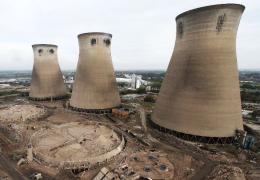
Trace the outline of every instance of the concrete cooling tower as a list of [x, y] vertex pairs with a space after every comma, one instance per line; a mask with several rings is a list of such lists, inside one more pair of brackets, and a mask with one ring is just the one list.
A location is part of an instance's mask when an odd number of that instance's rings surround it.
[[236, 56], [236, 37], [240, 19], [245, 7], [241, 5], [233, 4], [220, 4], [196, 9], [185, 12], [176, 17], [177, 29], [175, 48], [170, 62], [157, 101], [156, 106], [151, 118], [151, 124], [153, 127], [176, 136], [190, 140], [208, 142], [223, 140], [226, 142], [230, 141], [235, 134], [236, 130], [243, 130], [243, 126], [241, 112], [241, 105], [239, 83]]
[[104, 113], [111, 112], [111, 109], [120, 105], [120, 99], [113, 67], [110, 48], [112, 35], [105, 33], [96, 32], [92, 33], [86, 33], [78, 35], [79, 45], [79, 59], [75, 76], [75, 83], [74, 81], [72, 96], [70, 102], [70, 107], [74, 110], [78, 111], [82, 111], [92, 113]]
[[56, 45], [46, 44], [36, 44], [32, 46], [34, 54], [34, 63], [32, 75], [32, 79], [31, 84], [29, 97], [33, 100], [51, 100], [60, 99], [66, 96], [66, 91], [61, 71], [58, 62], [57, 51], [57, 47]]

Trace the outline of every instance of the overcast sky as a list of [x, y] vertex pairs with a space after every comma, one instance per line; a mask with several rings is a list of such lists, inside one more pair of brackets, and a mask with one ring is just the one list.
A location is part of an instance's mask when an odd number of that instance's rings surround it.
[[59, 62], [62, 70], [75, 70], [78, 59], [78, 44], [77, 35], [81, 33], [94, 31], [107, 32], [113, 34], [112, 45], [112, 53], [113, 63], [116, 70], [153, 69], [166, 69], [168, 65], [173, 49], [175, 41], [175, 17], [182, 12], [195, 8], [203, 6], [221, 3], [237, 3], [245, 5], [246, 9], [242, 17], [238, 33], [237, 50], [239, 69], [260, 68], [260, 0], [235, 0], [231, 1], [217, 0], [128, 0], [40, 0], [0, 0], [0, 70], [31, 70], [33, 63], [33, 54], [31, 45], [37, 43], [49, 43], [58, 45]]

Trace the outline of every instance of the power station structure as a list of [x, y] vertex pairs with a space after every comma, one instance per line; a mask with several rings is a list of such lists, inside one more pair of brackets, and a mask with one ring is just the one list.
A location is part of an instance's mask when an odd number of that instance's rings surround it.
[[155, 108], [150, 121], [152, 126], [160, 130], [191, 141], [200, 141], [210, 143], [228, 143], [232, 141], [236, 133], [236, 130], [243, 130], [238, 72], [236, 57], [236, 36], [241, 16], [245, 8], [243, 5], [233, 4], [222, 4], [198, 8], [182, 13], [176, 17], [177, 29], [175, 47], [156, 104]]
[[79, 59], [75, 76], [75, 81], [73, 87], [72, 96], [70, 102], [70, 108], [77, 111], [91, 113], [110, 113], [113, 107], [117, 107], [121, 104], [120, 99], [113, 67], [110, 48], [111, 44], [112, 35], [107, 33], [97, 32], [91, 32], [78, 35], [79, 47]]
[[32, 100], [55, 100], [64, 98], [66, 95], [66, 90], [61, 71], [59, 66], [57, 52], [57, 48], [59, 48], [55, 45], [49, 44], [36, 44], [32, 46], [34, 54], [34, 63], [33, 67], [31, 84], [30, 89], [29, 98]]

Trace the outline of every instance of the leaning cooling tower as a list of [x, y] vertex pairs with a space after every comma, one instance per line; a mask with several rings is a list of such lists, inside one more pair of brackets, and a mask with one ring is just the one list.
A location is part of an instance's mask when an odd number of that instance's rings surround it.
[[152, 125], [163, 131], [182, 137], [206, 137], [219, 139], [222, 138], [230, 138], [235, 135], [236, 129], [243, 130], [241, 111], [241, 105], [236, 54], [236, 36], [241, 16], [244, 10], [244, 6], [235, 4], [220, 4], [196, 9], [185, 12], [176, 17], [177, 29], [175, 47], [166, 75], [161, 88], [151, 120]]
[[29, 97], [33, 100], [48, 100], [59, 99], [65, 96], [66, 92], [64, 83], [61, 71], [58, 63], [57, 52], [57, 47], [56, 45], [46, 44], [36, 44], [32, 46], [34, 54], [34, 63], [32, 75], [32, 79], [31, 84]]
[[78, 35], [79, 45], [79, 59], [75, 76], [75, 83], [74, 81], [72, 96], [70, 102], [70, 107], [75, 110], [95, 113], [110, 112], [112, 107], [116, 107], [120, 105], [120, 99], [113, 68], [110, 48], [112, 35], [105, 33], [96, 32], [92, 33], [86, 33]]

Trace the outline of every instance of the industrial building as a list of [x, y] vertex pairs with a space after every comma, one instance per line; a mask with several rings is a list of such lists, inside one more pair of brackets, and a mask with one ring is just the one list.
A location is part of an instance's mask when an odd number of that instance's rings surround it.
[[57, 48], [59, 48], [55, 45], [49, 44], [34, 44], [36, 45], [32, 45], [34, 56], [34, 62], [32, 76], [30, 91], [29, 95], [30, 99], [35, 100], [51, 100], [60, 99], [66, 96], [66, 90], [63, 79], [62, 73], [59, 66], [57, 52]]
[[111, 109], [120, 105], [120, 99], [113, 67], [110, 48], [111, 44], [112, 35], [107, 33], [95, 32], [90, 33], [86, 33], [78, 35], [79, 47], [79, 59], [75, 76], [75, 81], [73, 87], [72, 96], [70, 102], [70, 107], [74, 110], [78, 111], [82, 111], [92, 113], [104, 113], [111, 112]]
[[231, 141], [237, 130], [243, 130], [238, 72], [236, 56], [236, 36], [241, 16], [245, 8], [243, 5], [233, 4], [222, 4], [198, 8], [182, 13], [176, 17], [177, 29], [175, 46], [171, 60], [157, 100], [156, 106], [151, 118], [151, 125], [160, 130], [189, 140], [213, 142], [222, 141], [226, 142]]
[[129, 75], [128, 74], [124, 74], [125, 77], [124, 78], [120, 77], [121, 78], [116, 78], [117, 83], [124, 83], [128, 85], [126, 86], [130, 89], [137, 89], [141, 87], [142, 86], [147, 86], [149, 82], [145, 80], [142, 79], [142, 75], [133, 74]]

